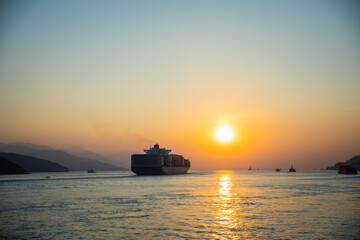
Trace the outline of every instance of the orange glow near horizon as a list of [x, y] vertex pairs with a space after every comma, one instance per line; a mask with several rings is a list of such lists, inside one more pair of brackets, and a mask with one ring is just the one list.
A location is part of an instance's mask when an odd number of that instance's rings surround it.
[[207, 116], [211, 120], [199, 122], [190, 129], [186, 129], [186, 132], [191, 132], [193, 134], [185, 136], [190, 140], [183, 149], [189, 149], [187, 154], [194, 160], [194, 167], [213, 169], [220, 165], [225, 169], [230, 169], [235, 166], [248, 165], [244, 156], [247, 154], [254, 144], [257, 133], [253, 130], [256, 128], [254, 123], [249, 119], [244, 118], [241, 114], [235, 115], [227, 114], [229, 115]]

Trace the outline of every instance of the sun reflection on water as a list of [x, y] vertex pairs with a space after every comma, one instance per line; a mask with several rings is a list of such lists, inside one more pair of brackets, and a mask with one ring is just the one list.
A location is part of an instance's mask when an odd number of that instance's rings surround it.
[[232, 188], [231, 178], [230, 174], [225, 174], [227, 173], [223, 174], [222, 174], [219, 179], [219, 194], [220, 194], [222, 198], [230, 198], [231, 196], [231, 186]]
[[217, 207], [216, 217], [214, 232], [214, 237], [218, 239], [232, 239], [237, 238], [235, 234], [234, 229], [236, 229], [237, 223], [235, 215], [234, 206], [234, 200], [233, 202], [234, 195], [232, 192], [232, 185], [233, 187], [232, 178], [232, 171], [220, 171], [218, 179], [218, 187], [216, 197], [214, 200]]

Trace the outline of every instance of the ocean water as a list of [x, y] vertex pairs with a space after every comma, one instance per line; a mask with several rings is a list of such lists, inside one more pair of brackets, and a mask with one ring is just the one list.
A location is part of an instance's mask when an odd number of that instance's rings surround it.
[[267, 171], [191, 171], [186, 175], [160, 176], [136, 176], [128, 170], [121, 172], [100, 172], [93, 174], [79, 172], [59, 173], [35, 173], [28, 175], [0, 176], [0, 239], [7, 239], [360, 239], [360, 176], [340, 175], [333, 171], [301, 171], [294, 173]]

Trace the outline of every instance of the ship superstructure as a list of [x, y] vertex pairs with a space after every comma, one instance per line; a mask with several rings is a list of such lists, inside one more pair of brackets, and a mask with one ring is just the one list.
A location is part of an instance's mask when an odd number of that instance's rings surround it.
[[170, 154], [171, 150], [170, 149], [160, 148], [159, 144], [155, 144], [152, 148], [150, 145], [150, 149], [145, 149], [145, 154], [133, 154], [131, 157], [131, 170], [138, 175], [161, 175], [182, 174], [186, 174], [191, 165], [189, 160], [184, 158], [182, 155]]

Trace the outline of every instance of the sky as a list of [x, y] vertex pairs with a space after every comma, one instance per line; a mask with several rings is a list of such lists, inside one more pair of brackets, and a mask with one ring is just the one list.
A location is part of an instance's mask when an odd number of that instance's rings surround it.
[[[68, 0], [58, 1], [36, 0], [0, 1], [0, 143], [27, 142], [61, 148], [80, 146], [88, 150], [107, 155], [125, 150], [140, 153], [150, 145], [156, 143], [190, 159], [194, 169], [245, 169], [250, 165], [262, 169], [288, 168], [292, 163], [296, 169], [309, 169], [326, 167], [360, 153], [360, 5], [358, 1], [305, 0], [243, 1], [182, 0], [120, 1]], [[233, 129], [234, 137], [230, 142], [220, 142], [213, 136], [217, 126], [228, 126]]]

